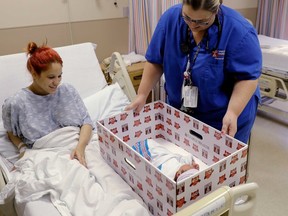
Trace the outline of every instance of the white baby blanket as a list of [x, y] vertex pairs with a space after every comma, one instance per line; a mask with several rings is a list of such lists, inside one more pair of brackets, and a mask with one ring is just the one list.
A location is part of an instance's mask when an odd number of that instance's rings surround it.
[[136, 143], [132, 148], [138, 152], [144, 157], [151, 162], [154, 166], [159, 168], [162, 172], [164, 174], [171, 179], [174, 179], [176, 173], [182, 165], [187, 164], [192, 164], [193, 159], [197, 164], [199, 160], [190, 153], [170, 142], [163, 139], [159, 138], [157, 139], [149, 139]]

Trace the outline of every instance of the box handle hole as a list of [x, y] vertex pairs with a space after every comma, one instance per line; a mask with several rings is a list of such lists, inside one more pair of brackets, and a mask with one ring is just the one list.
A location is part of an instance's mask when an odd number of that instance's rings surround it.
[[126, 158], [124, 158], [124, 161], [131, 167], [135, 170], [136, 170], [136, 168], [134, 164], [129, 160]]
[[197, 138], [201, 140], [203, 140], [203, 136], [196, 132], [192, 130], [189, 130], [189, 133]]

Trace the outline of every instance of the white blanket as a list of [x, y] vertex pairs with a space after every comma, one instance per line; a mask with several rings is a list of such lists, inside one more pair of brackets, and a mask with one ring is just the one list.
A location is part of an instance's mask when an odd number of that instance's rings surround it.
[[[86, 149], [86, 158], [88, 169], [83, 166], [76, 160], [70, 160], [71, 149], [76, 146], [79, 135], [79, 129], [74, 127], [66, 127], [53, 132], [35, 142], [33, 149], [29, 150], [25, 153], [24, 157], [15, 163], [16, 168], [12, 179], [1, 193], [5, 192], [6, 196], [11, 195], [15, 190], [15, 198], [17, 203], [21, 203], [38, 199], [46, 194], [50, 195], [51, 200], [54, 205], [62, 215], [108, 216], [125, 215], [149, 215], [142, 201], [122, 179], [105, 162], [102, 158], [99, 151], [97, 135], [95, 134]], [[1, 197], [5, 197], [4, 193]]]

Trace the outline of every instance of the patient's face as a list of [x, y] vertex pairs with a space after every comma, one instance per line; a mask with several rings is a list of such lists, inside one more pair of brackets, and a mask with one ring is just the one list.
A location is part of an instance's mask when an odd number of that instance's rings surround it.
[[45, 71], [42, 71], [40, 75], [36, 74], [33, 75], [33, 85], [32, 83], [34, 93], [40, 95], [46, 95], [51, 94], [56, 92], [58, 86], [61, 82], [62, 76], [62, 68], [61, 64], [57, 63], [52, 63], [50, 67]]

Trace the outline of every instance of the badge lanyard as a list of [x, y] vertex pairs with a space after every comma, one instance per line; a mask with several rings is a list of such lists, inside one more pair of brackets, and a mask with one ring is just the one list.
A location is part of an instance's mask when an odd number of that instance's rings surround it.
[[199, 44], [195, 53], [192, 60], [192, 65], [190, 62], [190, 55], [188, 52], [187, 56], [188, 60], [185, 72], [184, 73], [184, 77], [182, 91], [183, 105], [184, 110], [186, 108], [195, 108], [197, 107], [198, 97], [198, 89], [195, 85], [194, 87], [193, 84], [191, 77], [192, 71], [199, 53], [201, 48], [200, 44]]
[[[198, 96], [198, 89], [195, 85], [194, 87], [191, 79], [192, 71], [199, 53], [200, 51], [200, 44], [198, 44], [197, 49], [193, 57], [192, 62], [190, 62], [190, 30], [188, 26], [187, 28], [187, 35], [186, 40], [185, 42], [181, 44], [181, 51], [188, 55], [187, 56], [188, 60], [185, 72], [184, 73], [184, 78], [182, 88], [182, 105], [181, 110], [188, 113], [193, 113], [193, 108], [197, 108]], [[216, 21], [218, 29], [217, 42], [216, 46], [212, 49], [211, 50], [212, 55], [217, 55], [218, 51], [218, 47], [220, 42], [220, 40], [222, 33], [222, 27], [220, 22], [219, 15], [216, 16]], [[206, 49], [209, 49], [208, 45], [209, 43], [207, 40], [207, 44]], [[222, 23], [223, 21], [223, 16], [222, 18]]]

